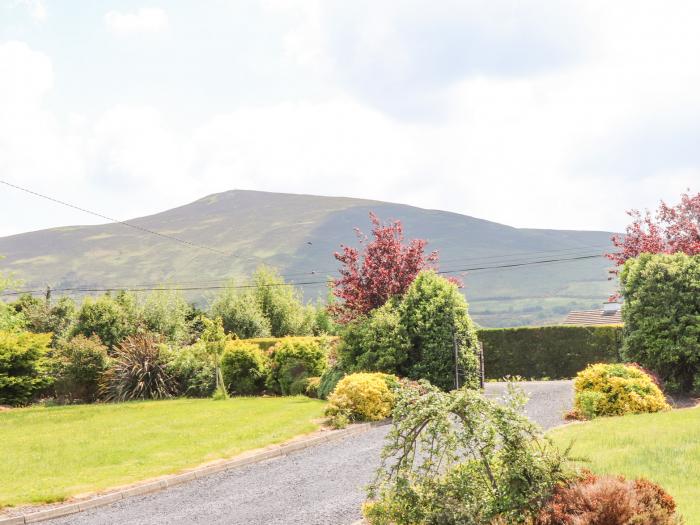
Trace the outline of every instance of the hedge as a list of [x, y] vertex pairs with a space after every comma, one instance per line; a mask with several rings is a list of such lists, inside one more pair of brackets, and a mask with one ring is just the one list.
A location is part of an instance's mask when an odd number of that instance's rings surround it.
[[288, 336], [283, 338], [266, 337], [262, 338], [241, 339], [241, 341], [252, 344], [257, 345], [261, 351], [265, 352], [279, 342], [284, 340], [299, 341], [313, 341], [318, 343], [323, 349], [335, 343], [338, 339], [337, 337], [325, 336]]
[[566, 326], [527, 327], [479, 330], [478, 336], [483, 345], [485, 375], [487, 379], [500, 379], [508, 375], [536, 379], [540, 378], [559, 379], [571, 378], [590, 364], [602, 362], [619, 362], [622, 337], [622, 325], [582, 326]]

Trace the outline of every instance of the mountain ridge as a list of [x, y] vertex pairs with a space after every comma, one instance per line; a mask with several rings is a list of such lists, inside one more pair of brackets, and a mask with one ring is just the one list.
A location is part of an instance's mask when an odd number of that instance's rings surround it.
[[[282, 274], [317, 275], [330, 273], [338, 266], [331, 255], [343, 244], [355, 244], [354, 227], [369, 233], [369, 211], [375, 212], [382, 220], [401, 219], [406, 237], [428, 239], [428, 250], [438, 249], [444, 270], [490, 266], [496, 261], [518, 263], [603, 252], [613, 232], [518, 228], [457, 213], [374, 200], [246, 190], [233, 190], [212, 194], [174, 208], [124, 221], [136, 228], [117, 223], [65, 226], [0, 237], [0, 271], [15, 273], [29, 287], [51, 285], [55, 288], [85, 286], [126, 285], [143, 282], [210, 281], [249, 276], [259, 263], [277, 267]], [[608, 262], [602, 258], [470, 272], [463, 280], [474, 318], [486, 327], [557, 322], [570, 309], [589, 308], [605, 299], [614, 289], [614, 282], [608, 280]], [[305, 286], [306, 298], [326, 294], [322, 286]], [[179, 238], [181, 242], [140, 231], [137, 227]], [[202, 294], [192, 293], [190, 299], [203, 300]]]

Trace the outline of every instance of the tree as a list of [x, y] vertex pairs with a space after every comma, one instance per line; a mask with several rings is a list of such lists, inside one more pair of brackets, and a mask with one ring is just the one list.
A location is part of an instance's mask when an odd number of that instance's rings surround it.
[[74, 301], [68, 297], [62, 297], [53, 305], [49, 298], [41, 299], [34, 297], [29, 294], [24, 294], [10, 306], [25, 319], [25, 328], [29, 331], [36, 333], [53, 333], [53, 347], [57, 341], [67, 334], [75, 319], [76, 309]]
[[384, 225], [375, 214], [370, 213], [373, 239], [370, 241], [359, 229], [355, 229], [362, 251], [354, 247], [342, 246], [342, 253], [336, 252], [334, 256], [342, 265], [339, 279], [334, 280], [334, 295], [343, 301], [330, 307], [339, 322], [346, 323], [383, 305], [389, 298], [403, 294], [421, 270], [435, 267], [438, 257], [437, 252], [433, 252], [426, 256], [424, 252], [427, 241], [420, 239], [413, 239], [405, 245], [402, 225], [399, 220]]
[[612, 242], [620, 251], [606, 255], [619, 267], [626, 261], [643, 253], [665, 253], [669, 254], [680, 252], [690, 255], [700, 254], [700, 193], [691, 196], [689, 192], [682, 194], [680, 203], [672, 207], [662, 201], [654, 217], [648, 209], [643, 215], [639, 210], [632, 210], [627, 213], [633, 218], [633, 222], [627, 226], [625, 235], [616, 235], [612, 237]]
[[[454, 283], [429, 270], [421, 272], [411, 284], [404, 296], [399, 308], [399, 314], [409, 340], [410, 351], [406, 371], [407, 377], [415, 379], [425, 379], [443, 390], [451, 390], [455, 385], [455, 373], [459, 374], [459, 386], [478, 387], [478, 360], [476, 352], [478, 342], [476, 329], [468, 313], [468, 304]], [[455, 371], [455, 358], [458, 369]]]
[[223, 327], [222, 321], [219, 317], [214, 320], [203, 318], [205, 326], [201, 339], [204, 343], [207, 354], [214, 363], [216, 384], [215, 398], [228, 398], [228, 394], [226, 390], [220, 365], [221, 358], [225, 350], [227, 339]]
[[273, 269], [261, 267], [254, 273], [253, 282], [255, 286], [255, 295], [263, 314], [269, 321], [272, 337], [282, 337], [290, 335], [312, 335], [314, 326], [308, 326], [308, 320], [300, 293], [296, 288], [287, 284], [281, 276]]
[[211, 308], [211, 315], [215, 318], [221, 318], [225, 332], [242, 339], [270, 336], [271, 330], [269, 321], [265, 316], [258, 302], [256, 295], [253, 290], [248, 289], [242, 290], [236, 289], [232, 282], [215, 300]]
[[97, 335], [100, 339], [111, 351], [127, 337], [136, 333], [138, 328], [138, 313], [134, 296], [123, 292], [114, 297], [108, 293], [96, 299], [87, 297], [78, 312], [75, 326], [72, 331], [74, 335], [82, 334], [86, 337]]
[[178, 343], [184, 340], [188, 334], [188, 316], [190, 308], [180, 292], [175, 290], [157, 290], [149, 294], [142, 308], [141, 314], [142, 322], [147, 330], [161, 335], [172, 343]]
[[623, 354], [628, 360], [636, 362], [660, 375], [670, 390], [690, 391], [695, 390], [700, 391], [700, 293], [700, 256], [692, 256], [679, 253], [673, 255], [663, 254], [643, 254], [626, 262], [620, 273], [621, 290], [625, 301], [622, 312], [624, 323]]

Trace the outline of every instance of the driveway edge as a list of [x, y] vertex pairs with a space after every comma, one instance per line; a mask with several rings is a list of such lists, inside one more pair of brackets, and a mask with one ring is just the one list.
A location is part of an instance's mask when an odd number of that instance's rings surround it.
[[0, 525], [22, 525], [70, 515], [90, 509], [108, 505], [129, 497], [153, 493], [219, 472], [260, 462], [279, 457], [324, 443], [338, 440], [353, 435], [364, 432], [377, 425], [372, 423], [353, 424], [342, 430], [323, 431], [305, 437], [297, 438], [280, 445], [273, 445], [267, 448], [250, 451], [233, 458], [195, 468], [182, 473], [165, 476], [159, 479], [142, 482], [124, 489], [102, 494], [83, 500], [76, 501], [47, 509], [4, 518], [0, 518]]

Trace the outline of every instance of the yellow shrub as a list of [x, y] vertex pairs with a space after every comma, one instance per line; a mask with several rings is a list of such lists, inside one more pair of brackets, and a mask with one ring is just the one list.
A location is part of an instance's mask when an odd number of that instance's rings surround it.
[[329, 404], [325, 413], [332, 418], [332, 422], [337, 426], [342, 426], [347, 420], [354, 421], [376, 421], [384, 419], [390, 416], [394, 405], [395, 396], [388, 384], [396, 382], [396, 377], [381, 373], [357, 373], [348, 375], [341, 379], [329, 397]]
[[613, 416], [634, 413], [655, 412], [666, 410], [670, 408], [662, 392], [649, 375], [639, 368], [635, 366], [621, 364], [594, 364], [579, 372], [575, 380], [575, 407], [579, 413], [589, 418], [600, 416]]

